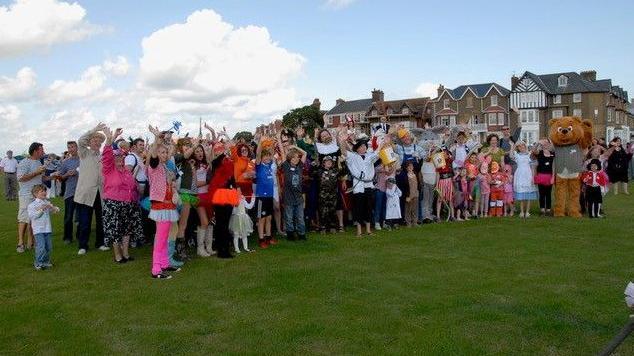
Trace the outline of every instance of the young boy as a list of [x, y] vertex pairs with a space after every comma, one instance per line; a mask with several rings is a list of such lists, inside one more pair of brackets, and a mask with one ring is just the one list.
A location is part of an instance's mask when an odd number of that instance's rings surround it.
[[386, 199], [385, 224], [388, 230], [392, 228], [398, 228], [398, 223], [402, 217], [401, 212], [401, 208], [400, 199], [402, 195], [401, 191], [396, 184], [396, 179], [393, 177], [389, 177], [386, 182]]
[[291, 147], [286, 155], [282, 149], [282, 159], [285, 161], [281, 164], [281, 168], [284, 178], [284, 187], [283, 192], [285, 228], [288, 240], [292, 241], [297, 240], [306, 240], [305, 233], [304, 207], [303, 186], [302, 182], [303, 174], [303, 165], [306, 159], [306, 152], [296, 147]]
[[262, 143], [257, 147], [256, 158], [256, 176], [255, 180], [256, 186], [255, 192], [256, 200], [258, 227], [259, 246], [264, 249], [268, 248], [270, 244], [277, 244], [277, 240], [274, 239], [271, 234], [271, 219], [273, 212], [273, 204], [274, 182], [277, 166], [273, 159], [272, 152], [268, 149], [262, 149]]
[[600, 214], [603, 194], [608, 183], [608, 178], [606, 174], [601, 168], [601, 162], [597, 159], [592, 159], [587, 166], [587, 171], [583, 173], [582, 178], [583, 183], [586, 189], [586, 202], [590, 218], [601, 218], [604, 217]]
[[336, 230], [338, 226], [337, 223], [338, 219], [336, 214], [337, 206], [337, 191], [339, 178], [340, 174], [338, 169], [334, 165], [333, 157], [327, 154], [322, 161], [322, 167], [316, 170], [315, 175], [319, 185], [318, 188], [318, 206], [320, 229], [322, 234], [324, 234], [329, 230]]
[[34, 266], [36, 270], [46, 269], [52, 267], [50, 260], [50, 255], [52, 248], [52, 229], [50, 217], [50, 212], [58, 213], [60, 209], [51, 204], [47, 199], [47, 187], [41, 184], [33, 186], [31, 191], [35, 200], [28, 205], [28, 214], [33, 232], [36, 241], [35, 245], [36, 249]]

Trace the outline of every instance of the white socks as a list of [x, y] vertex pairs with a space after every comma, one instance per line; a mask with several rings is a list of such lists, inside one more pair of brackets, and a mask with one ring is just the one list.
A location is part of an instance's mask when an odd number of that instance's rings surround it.
[[239, 248], [239, 239], [243, 240], [242, 241], [243, 247], [246, 252], [251, 252], [251, 251], [248, 247], [248, 238], [246, 237], [234, 237], [233, 241], [234, 245], [234, 248], [236, 253], [240, 253], [241, 252]]
[[202, 257], [210, 257], [210, 255], [205, 248], [206, 233], [206, 229], [200, 228], [200, 226], [197, 230], [197, 254]]

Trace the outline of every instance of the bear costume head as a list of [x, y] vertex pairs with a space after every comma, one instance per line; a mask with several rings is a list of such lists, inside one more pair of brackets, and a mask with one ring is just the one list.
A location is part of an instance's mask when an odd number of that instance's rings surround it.
[[591, 145], [592, 137], [592, 130], [593, 126], [591, 120], [583, 120], [577, 117], [562, 117], [549, 120], [549, 137], [554, 146], [567, 146], [577, 144], [583, 149], [587, 148]]

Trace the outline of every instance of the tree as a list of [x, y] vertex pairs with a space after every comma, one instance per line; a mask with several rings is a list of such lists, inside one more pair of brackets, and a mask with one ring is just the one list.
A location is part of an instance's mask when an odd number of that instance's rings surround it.
[[323, 117], [319, 109], [312, 105], [307, 105], [307, 106], [296, 108], [284, 115], [282, 122], [284, 127], [290, 129], [294, 129], [301, 126], [305, 129], [307, 134], [311, 135], [315, 128], [323, 127]]
[[237, 141], [242, 138], [243, 139], [244, 139], [247, 143], [252, 141], [254, 137], [252, 133], [248, 131], [242, 131], [235, 134], [233, 140], [236, 141]]

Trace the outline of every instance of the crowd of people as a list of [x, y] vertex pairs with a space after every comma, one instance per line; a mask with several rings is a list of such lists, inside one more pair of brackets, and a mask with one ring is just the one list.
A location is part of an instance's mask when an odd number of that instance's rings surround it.
[[[372, 235], [374, 230], [414, 227], [422, 224], [519, 215], [523, 219], [531, 217], [531, 202], [538, 201], [540, 216], [551, 215], [555, 149], [546, 138], [530, 146], [519, 139], [519, 129], [513, 134], [504, 126], [501, 136], [490, 134], [482, 142], [465, 127], [417, 131], [400, 126], [391, 128], [384, 119], [367, 136], [351, 123], [336, 129], [318, 128], [309, 133], [304, 127], [283, 129], [270, 135], [257, 134], [251, 139], [243, 136], [231, 138], [224, 130], [217, 132], [206, 124], [207, 135], [177, 137], [174, 131], [147, 127], [153, 138], [148, 142], [141, 138], [123, 139], [123, 129], [113, 129], [101, 123], [74, 141], [67, 141], [67, 151], [60, 157], [45, 154], [43, 144], [31, 143], [27, 156], [18, 163], [10, 150], [0, 164], [4, 173], [6, 200], [19, 200], [17, 253], [35, 248], [35, 269], [51, 268], [52, 228], [49, 215], [61, 211], [49, 199], [57, 195], [63, 198], [63, 240], [65, 244], [78, 243], [78, 256], [90, 251], [89, 241], [94, 216], [95, 230], [94, 249], [112, 252], [114, 262], [123, 264], [134, 260], [129, 249], [153, 243], [151, 274], [153, 278], [167, 279], [180, 270], [193, 253], [203, 257], [231, 258], [236, 253], [255, 251], [248, 239], [253, 233], [261, 250], [278, 244], [279, 236], [292, 241], [306, 240], [307, 232], [338, 233], [351, 226], [358, 236]], [[628, 194], [627, 183], [632, 176], [632, 145], [615, 138], [608, 143], [596, 138], [585, 154], [580, 196], [582, 209], [592, 218], [603, 217], [602, 198], [608, 190]]]

